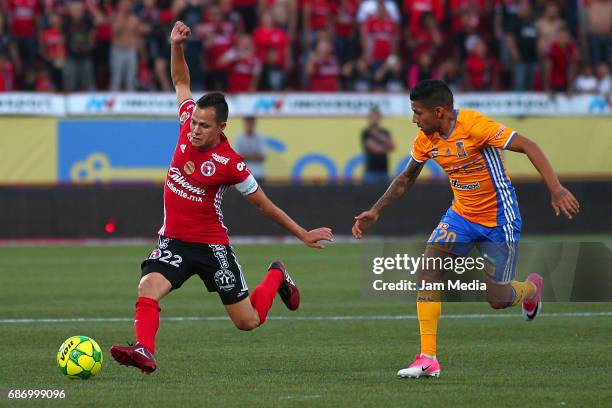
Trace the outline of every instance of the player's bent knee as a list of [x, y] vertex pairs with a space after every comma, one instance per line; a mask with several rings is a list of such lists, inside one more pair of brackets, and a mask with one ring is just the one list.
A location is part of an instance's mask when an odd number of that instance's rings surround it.
[[163, 275], [156, 273], [151, 273], [142, 277], [139, 283], [138, 288], [138, 296], [151, 298], [153, 299], [158, 300], [171, 290], [171, 285]]
[[249, 319], [243, 319], [235, 320], [234, 323], [236, 327], [240, 330], [245, 331], [249, 331], [254, 329], [258, 327], [259, 325], [259, 320], [258, 318], [256, 319], [253, 318]]

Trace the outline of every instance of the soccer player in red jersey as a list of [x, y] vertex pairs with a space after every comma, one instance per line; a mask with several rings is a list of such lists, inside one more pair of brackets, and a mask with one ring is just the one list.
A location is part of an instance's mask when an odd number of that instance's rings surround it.
[[[429, 238], [424, 254], [425, 258], [449, 258], [465, 257], [474, 246], [480, 251], [487, 265], [485, 269], [486, 297], [492, 308], [501, 309], [521, 304], [525, 320], [533, 320], [541, 309], [542, 277], [534, 272], [523, 281], [516, 280], [517, 253], [522, 224], [516, 194], [507, 174], [501, 153], [504, 149], [525, 154], [541, 175], [551, 194], [551, 203], [556, 215], [562, 214], [570, 219], [579, 212], [579, 202], [560, 182], [549, 161], [537, 144], [513, 130], [488, 118], [477, 111], [453, 108], [453, 94], [445, 83], [438, 80], [423, 80], [412, 89], [410, 95], [413, 112], [413, 121], [420, 129], [414, 143], [410, 160], [405, 170], [395, 178], [385, 193], [370, 209], [356, 216], [352, 231], [355, 238], [360, 239], [365, 231], [378, 220], [381, 211], [406, 193], [413, 185], [427, 160], [435, 160], [448, 174], [454, 197], [453, 203]], [[417, 308], [421, 339], [421, 351], [410, 366], [398, 371], [398, 376], [403, 378], [438, 377], [441, 371], [436, 355], [437, 324], [441, 314], [440, 292], [431, 283], [439, 282], [443, 270], [428, 262], [422, 263], [416, 272], [418, 281]]]
[[159, 301], [172, 290], [177, 289], [194, 274], [199, 275], [209, 291], [218, 293], [230, 318], [239, 330], [251, 330], [264, 323], [277, 292], [289, 310], [297, 310], [300, 301], [299, 290], [280, 261], [272, 262], [264, 279], [250, 295], [238, 261], [229, 242], [221, 208], [223, 193], [232, 185], [257, 209], [293, 234], [311, 248], [324, 248], [322, 241], [331, 241], [333, 237], [330, 228], [318, 228], [308, 232], [269, 200], [250, 173], [243, 160], [231, 147], [223, 132], [227, 124], [228, 106], [223, 95], [219, 93], [210, 93], [194, 101], [191, 96], [189, 73], [183, 52], [183, 44], [191, 33], [190, 28], [180, 21], [175, 23], [171, 35], [171, 75], [178, 99], [180, 128], [179, 137], [165, 181], [164, 194], [164, 219], [157, 246], [142, 264], [142, 276], [138, 288], [135, 317], [135, 345], [111, 347], [111, 355], [121, 364], [137, 367], [145, 373], [156, 371], [155, 338], [159, 325]]

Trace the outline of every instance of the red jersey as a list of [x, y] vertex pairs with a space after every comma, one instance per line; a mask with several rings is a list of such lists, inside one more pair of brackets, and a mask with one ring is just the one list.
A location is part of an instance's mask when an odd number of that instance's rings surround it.
[[36, 28], [36, 16], [39, 11], [39, 8], [37, 0], [8, 0], [8, 8], [11, 21], [12, 33], [15, 37], [34, 37]]
[[218, 63], [221, 56], [231, 48], [235, 41], [236, 27], [230, 22], [222, 22], [218, 24], [210, 23], [204, 24], [204, 29], [207, 34], [212, 36], [212, 40], [207, 49], [207, 53], [206, 57], [209, 63], [209, 69], [217, 71], [218, 70], [225, 71], [227, 68], [220, 67]]
[[351, 38], [355, 32], [356, 24], [356, 19], [358, 8], [358, 3], [354, 0], [349, 0], [341, 4], [335, 4], [333, 10], [335, 17], [335, 33], [337, 37], [346, 38]]
[[335, 56], [331, 55], [323, 59], [318, 59], [314, 64], [314, 70], [310, 78], [308, 86], [308, 91], [331, 92], [338, 91], [338, 81], [340, 70], [338, 62]]
[[161, 235], [187, 242], [193, 242], [207, 244], [229, 244], [227, 229], [223, 223], [223, 217], [221, 206], [223, 196], [228, 187], [234, 185], [244, 195], [254, 193], [259, 186], [247, 168], [241, 156], [232, 149], [226, 137], [221, 134], [221, 143], [212, 149], [200, 151], [190, 143], [189, 138], [191, 116], [196, 104], [191, 98], [181, 104], [179, 108], [180, 129], [179, 137], [165, 181], [164, 192], [164, 222], [158, 233]]
[[267, 51], [271, 48], [277, 48], [278, 64], [284, 67], [287, 56], [285, 54], [286, 47], [289, 43], [289, 40], [286, 34], [282, 29], [278, 28], [267, 29], [263, 27], [257, 27], [253, 33], [253, 43], [254, 43], [257, 55], [261, 61], [266, 61]]
[[404, 4], [403, 8], [405, 13], [409, 16], [409, 29], [413, 30], [419, 27], [421, 16], [427, 12], [432, 13], [438, 22], [443, 22], [445, 10], [444, 7], [443, 0], [404, 0]]
[[262, 65], [260, 61], [254, 53], [250, 53], [245, 55], [238, 54], [235, 50], [231, 50], [227, 53], [233, 53], [236, 57], [231, 67], [228, 82], [228, 90], [233, 93], [240, 92], [247, 92], [251, 90], [251, 85], [255, 77], [260, 74]]
[[578, 62], [579, 58], [579, 53], [575, 44], [574, 43], [570, 43], [562, 47], [559, 43], [555, 42], [550, 45], [548, 56], [551, 63], [550, 66], [550, 83], [553, 88], [558, 90], [561, 89], [566, 89], [568, 85], [568, 72], [571, 65]]
[[393, 44], [397, 34], [397, 24], [389, 18], [379, 18], [376, 16], [370, 16], [365, 24], [367, 39], [369, 43], [371, 52], [371, 58], [375, 61], [383, 61], [387, 59], [392, 52]]
[[66, 52], [65, 44], [63, 35], [61, 31], [55, 28], [49, 28], [41, 33], [39, 41], [45, 51], [46, 55], [50, 60], [61, 59], [65, 58]]
[[485, 90], [491, 86], [493, 77], [496, 73], [498, 69], [497, 63], [495, 59], [480, 56], [472, 52], [465, 61], [465, 69], [467, 76], [467, 80], [471, 90]]
[[327, 24], [328, 18], [332, 13], [332, 4], [327, 0], [304, 0], [303, 5], [308, 4], [311, 8], [311, 13], [309, 21], [310, 29], [315, 30], [320, 30], [325, 28]]

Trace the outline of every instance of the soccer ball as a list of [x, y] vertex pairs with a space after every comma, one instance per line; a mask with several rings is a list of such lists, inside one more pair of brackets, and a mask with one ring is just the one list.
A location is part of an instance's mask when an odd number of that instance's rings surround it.
[[97, 343], [92, 339], [86, 336], [74, 336], [67, 339], [60, 347], [57, 354], [57, 363], [61, 373], [72, 379], [78, 378], [87, 379], [98, 374], [102, 367], [103, 361], [103, 357], [101, 349]]

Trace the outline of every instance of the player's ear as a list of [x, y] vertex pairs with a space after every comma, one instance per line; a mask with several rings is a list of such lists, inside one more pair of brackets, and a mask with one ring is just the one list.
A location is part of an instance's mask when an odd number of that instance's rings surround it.
[[442, 119], [444, 115], [445, 111], [443, 107], [438, 106], [433, 109], [434, 113], [434, 117], [437, 119]]
[[219, 124], [219, 128], [222, 133], [225, 129], [227, 124], [227, 122], [222, 122]]

